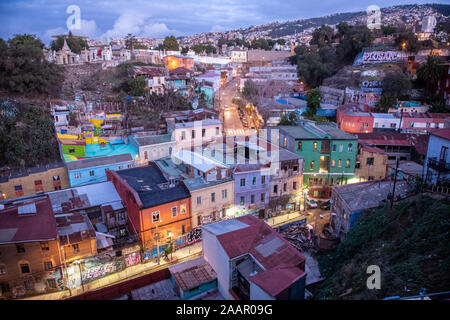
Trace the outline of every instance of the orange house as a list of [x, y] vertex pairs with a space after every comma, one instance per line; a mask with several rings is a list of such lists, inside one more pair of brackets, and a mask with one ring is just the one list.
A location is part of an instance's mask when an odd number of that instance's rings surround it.
[[191, 231], [191, 199], [189, 191], [186, 187], [183, 182], [177, 184], [169, 182], [163, 175], [161, 171], [154, 163], [150, 162], [148, 166], [140, 167], [117, 171], [106, 170], [107, 177], [108, 181], [112, 181], [127, 209], [128, 215], [128, 223], [130, 227], [140, 238], [144, 248], [149, 249], [166, 244], [182, 236]]
[[163, 61], [169, 70], [172, 70], [181, 67], [183, 67], [190, 70], [194, 67], [194, 59], [190, 57], [177, 55], [170, 55], [163, 57]]

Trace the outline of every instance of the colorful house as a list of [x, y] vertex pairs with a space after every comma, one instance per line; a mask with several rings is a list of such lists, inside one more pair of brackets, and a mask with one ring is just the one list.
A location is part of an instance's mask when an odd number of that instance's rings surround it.
[[192, 57], [177, 55], [168, 55], [164, 57], [163, 56], [163, 61], [169, 70], [172, 70], [181, 67], [183, 67], [187, 69], [192, 70], [194, 66], [194, 60]]
[[72, 160], [75, 160], [79, 158], [84, 158], [85, 156], [85, 152], [86, 142], [84, 141], [72, 139], [58, 139], [61, 144], [62, 151], [64, 156]]
[[191, 201], [189, 191], [182, 182], [176, 184], [167, 180], [157, 166], [151, 162], [149, 166], [141, 167], [118, 171], [106, 170], [108, 181], [112, 181], [123, 202], [127, 208], [129, 221], [129, 229], [134, 231], [139, 237], [146, 252], [149, 251], [151, 256], [156, 255], [157, 251], [161, 252], [162, 246], [173, 241], [191, 231]]
[[331, 186], [338, 184], [346, 184], [354, 177], [354, 172], [357, 149], [357, 137], [338, 129], [336, 125], [332, 123], [328, 124], [319, 124], [309, 121], [300, 121], [297, 126], [281, 126], [271, 128], [271, 131], [275, 129], [279, 129], [279, 138], [277, 142], [280, 146], [298, 154], [304, 158], [303, 179], [304, 188], [308, 188], [308, 194], [310, 197], [326, 199], [331, 197]]
[[220, 89], [221, 83], [221, 75], [214, 72], [207, 72], [209, 73], [205, 73], [194, 78], [198, 83], [207, 82], [212, 83], [214, 92], [215, 92]]
[[424, 161], [423, 176], [426, 184], [436, 184], [448, 182], [450, 178], [450, 128], [446, 128], [442, 129], [433, 130], [430, 134], [425, 162]]
[[107, 180], [106, 174], [105, 170], [120, 170], [128, 168], [132, 168], [137, 166], [130, 153], [116, 155], [92, 158], [67, 162], [66, 164], [68, 172], [70, 184], [71, 187], [75, 187], [88, 184], [102, 182]]

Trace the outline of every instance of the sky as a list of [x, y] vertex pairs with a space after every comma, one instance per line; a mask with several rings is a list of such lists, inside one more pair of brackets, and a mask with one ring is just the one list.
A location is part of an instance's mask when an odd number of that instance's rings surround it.
[[140, 0], [115, 1], [111, 0], [0, 0], [0, 20], [2, 24], [0, 31], [0, 37], [6, 39], [11, 37], [15, 34], [27, 33], [36, 35], [48, 44], [52, 35], [68, 33], [67, 21], [74, 11], [66, 12], [69, 6], [74, 5], [79, 7], [81, 24], [79, 29], [73, 29], [74, 34], [87, 36], [91, 38], [122, 37], [130, 33], [139, 36], [153, 38], [162, 38], [169, 35], [184, 36], [204, 32], [223, 31], [280, 21], [317, 17], [343, 12], [365, 11], [369, 5], [376, 5], [382, 8], [393, 5], [431, 3], [448, 3], [448, 1], [432, 0], [419, 1], [409, 0], [402, 1], [388, 0], [347, 0], [343, 1], [329, 0], [314, 1], [308, 0], [285, 0], [278, 2], [271, 0], [174, 0], [168, 1]]

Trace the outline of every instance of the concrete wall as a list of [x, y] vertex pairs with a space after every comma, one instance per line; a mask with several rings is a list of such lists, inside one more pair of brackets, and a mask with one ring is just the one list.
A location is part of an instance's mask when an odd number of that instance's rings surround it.
[[217, 275], [217, 286], [218, 290], [223, 297], [228, 300], [230, 300], [233, 298], [229, 292], [231, 280], [230, 269], [230, 264], [229, 259], [225, 252], [223, 248], [218, 241], [215, 235], [209, 232], [202, 228], [202, 247], [203, 257], [211, 266]]
[[[270, 173], [268, 170], [266, 171], [257, 170], [257, 171], [244, 172], [240, 173], [234, 173], [235, 191], [235, 204], [237, 207], [241, 207], [241, 197], [244, 197], [244, 205], [245, 209], [248, 209], [248, 206], [256, 205], [257, 208], [262, 208], [266, 206], [269, 202]], [[241, 179], [245, 179], [245, 186], [241, 186]], [[254, 202], [252, 205], [251, 200], [252, 194], [254, 197]], [[261, 194], [264, 194], [264, 201], [261, 201]], [[262, 175], [265, 179], [264, 185], [262, 182]], [[254, 179], [255, 179], [255, 183], [253, 184]]]
[[262, 289], [257, 285], [250, 281], [250, 300], [275, 300], [275, 298], [274, 298], [268, 294]]

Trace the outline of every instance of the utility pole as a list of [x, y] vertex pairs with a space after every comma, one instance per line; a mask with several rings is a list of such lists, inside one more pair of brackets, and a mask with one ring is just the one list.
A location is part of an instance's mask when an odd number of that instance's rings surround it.
[[403, 105], [401, 105], [401, 113], [399, 125], [397, 132], [398, 131], [400, 134], [401, 130], [402, 123], [403, 113]]
[[396, 184], [397, 178], [397, 172], [399, 164], [399, 158], [397, 158], [396, 165], [395, 174], [394, 178], [393, 191], [392, 195], [390, 208], [392, 209], [394, 201], [395, 193]]
[[159, 238], [158, 227], [157, 225], [156, 227], [156, 232], [155, 237], [156, 241], [157, 257], [158, 265], [160, 265], [159, 249], [158, 238]]

